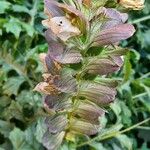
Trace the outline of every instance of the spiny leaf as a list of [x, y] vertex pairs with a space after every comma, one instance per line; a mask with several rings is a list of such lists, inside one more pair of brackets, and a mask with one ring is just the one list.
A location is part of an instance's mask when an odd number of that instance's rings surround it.
[[6, 27], [6, 32], [9, 33], [10, 32], [14, 34], [16, 38], [19, 38], [20, 34], [22, 30], [22, 28], [20, 22], [19, 23], [18, 19], [14, 18], [11, 18], [8, 23], [4, 24], [5, 29]]
[[18, 94], [18, 91], [20, 87], [22, 84], [23, 83], [25, 82], [25, 78], [21, 76], [17, 77], [13, 77], [9, 78], [7, 82], [4, 84], [3, 89], [5, 94], [9, 95], [9, 96], [13, 94], [16, 95]]
[[19, 150], [28, 150], [26, 149], [30, 150], [34, 150], [33, 149], [30, 145], [26, 143], [25, 139], [25, 135], [24, 132], [17, 128], [14, 128], [14, 129], [10, 134], [9, 138], [11, 141], [13, 145], [14, 149]]

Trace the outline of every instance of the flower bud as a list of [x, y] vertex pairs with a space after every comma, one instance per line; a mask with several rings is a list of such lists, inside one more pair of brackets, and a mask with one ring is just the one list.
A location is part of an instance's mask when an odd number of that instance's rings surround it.
[[135, 10], [139, 10], [144, 8], [144, 4], [145, 0], [119, 0], [119, 2], [123, 7]]
[[65, 41], [71, 37], [77, 35], [79, 35], [81, 33], [79, 29], [71, 24], [71, 23], [66, 17], [62, 16], [63, 17], [54, 17], [50, 19], [45, 20], [42, 22], [44, 26], [48, 27], [49, 28], [53, 31], [53, 33], [57, 35], [61, 40]]

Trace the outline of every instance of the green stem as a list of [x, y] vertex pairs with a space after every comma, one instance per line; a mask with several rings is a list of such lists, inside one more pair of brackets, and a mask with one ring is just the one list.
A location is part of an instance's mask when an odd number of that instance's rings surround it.
[[143, 79], [148, 77], [149, 75], [150, 77], [150, 72], [147, 73], [142, 75], [139, 79]]
[[150, 130], [150, 127], [144, 126], [140, 126], [135, 128], [145, 130]]
[[132, 97], [134, 99], [144, 96], [148, 95], [147, 94], [147, 92], [146, 92], [144, 93], [143, 93], [136, 95]]
[[30, 11], [31, 13], [31, 19], [30, 23], [33, 27], [34, 26], [35, 16], [37, 12], [37, 10], [38, 0], [35, 0], [32, 10]]
[[101, 136], [103, 137], [99, 137], [102, 135], [100, 135], [92, 139], [77, 146], [78, 147], [80, 147], [91, 143], [92, 142], [96, 141], [97, 140], [101, 141], [104, 140], [115, 137], [120, 134], [122, 134], [136, 128], [141, 125], [149, 121], [150, 121], [150, 118], [148, 118], [144, 120], [143, 121], [136, 124], [128, 128], [121, 131], [110, 133], [112, 134]]
[[128, 23], [135, 24], [136, 24], [150, 19], [150, 15], [143, 17], [130, 22]]

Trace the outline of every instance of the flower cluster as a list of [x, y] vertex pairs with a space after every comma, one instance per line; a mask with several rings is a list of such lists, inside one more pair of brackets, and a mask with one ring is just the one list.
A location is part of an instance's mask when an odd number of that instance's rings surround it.
[[107, 75], [119, 70], [123, 64], [123, 61], [121, 56], [126, 54], [127, 50], [118, 46], [119, 42], [128, 38], [134, 34], [135, 30], [133, 26], [126, 23], [128, 16], [126, 13], [121, 13], [114, 9], [110, 8], [105, 8], [105, 2], [98, 4], [90, 0], [64, 0], [64, 3], [59, 3], [53, 0], [45, 0], [45, 12], [48, 18], [41, 23], [48, 28], [45, 34], [49, 47], [48, 53], [40, 55], [45, 71], [43, 75], [44, 81], [38, 84], [34, 89], [45, 94], [44, 103], [44, 107], [49, 116], [45, 118], [45, 122], [47, 129], [43, 137], [43, 145], [50, 150], [58, 149], [64, 138], [72, 140], [75, 139], [76, 135], [93, 135], [97, 133], [100, 126], [99, 118], [106, 113], [105, 106], [114, 101], [116, 93], [117, 81], [108, 78]]

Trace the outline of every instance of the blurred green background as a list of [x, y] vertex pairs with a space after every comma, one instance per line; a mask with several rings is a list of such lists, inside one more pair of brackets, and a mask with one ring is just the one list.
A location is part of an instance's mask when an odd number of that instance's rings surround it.
[[[43, 36], [44, 30], [43, 26], [40, 24], [44, 17], [43, 10], [43, 0], [0, 0], [0, 150], [45, 150], [41, 143], [42, 127], [40, 115], [42, 117], [42, 97], [39, 93], [33, 92], [33, 89], [38, 82], [42, 80], [41, 77], [42, 67], [37, 54], [47, 51], [47, 45]], [[118, 88], [118, 94], [115, 103], [111, 104], [109, 111], [105, 118], [102, 118], [101, 123], [104, 128], [93, 138], [96, 140], [91, 141], [88, 146], [86, 143], [76, 149], [77, 145], [76, 143], [64, 142], [60, 150], [76, 150], [74, 149], [85, 150], [150, 150], [150, 121], [148, 121], [150, 114], [150, 35], [150, 1], [147, 0], [144, 11], [129, 11], [130, 17], [129, 22], [134, 24], [136, 28], [136, 33], [130, 40], [121, 42], [123, 47], [128, 47], [130, 50], [126, 57], [123, 69], [111, 77], [116, 78], [122, 82]], [[79, 143], [85, 142], [80, 139], [79, 138]], [[136, 124], [138, 123], [144, 123], [142, 124]]]

